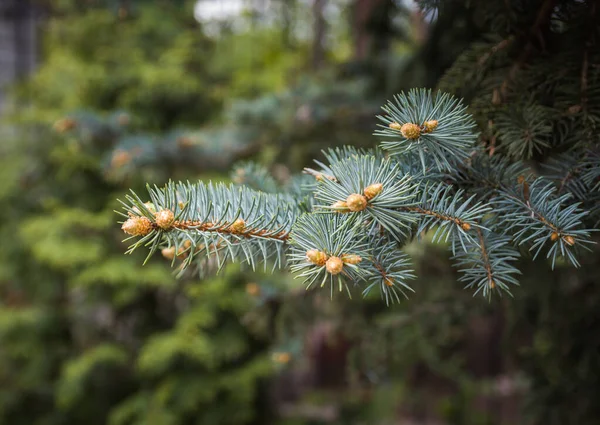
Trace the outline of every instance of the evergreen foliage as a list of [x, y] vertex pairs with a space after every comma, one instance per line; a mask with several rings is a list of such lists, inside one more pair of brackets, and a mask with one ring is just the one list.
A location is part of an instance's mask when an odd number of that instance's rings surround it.
[[[475, 157], [497, 167], [477, 144], [474, 122], [463, 106], [453, 97], [424, 90], [413, 90], [396, 98], [383, 109], [388, 114], [381, 119], [387, 126], [376, 133], [387, 138], [382, 147], [390, 156], [381, 151], [362, 152], [347, 148], [326, 154], [329, 164], [317, 170], [307, 170], [316, 177], [311, 214], [317, 217], [298, 220], [292, 227], [289, 226], [301, 212], [295, 202], [276, 200], [271, 207], [259, 192], [187, 185], [169, 185], [160, 191], [150, 190], [150, 202], [154, 210], [144, 209], [142, 199], [130, 197], [123, 216], [128, 217], [123, 227], [126, 233], [144, 237], [131, 246], [130, 251], [146, 243], [152, 253], [162, 246], [170, 247], [174, 238], [191, 241], [190, 251], [202, 253], [204, 258], [226, 257], [253, 265], [258, 261], [268, 261], [269, 255], [277, 252], [275, 267], [283, 264], [278, 255], [289, 239], [294, 249], [291, 255], [294, 270], [307, 280], [309, 287], [316, 282], [322, 286], [328, 281], [341, 290], [349, 284], [366, 287], [375, 278], [383, 293], [397, 284], [389, 275], [394, 272], [402, 283], [409, 277], [377, 260], [375, 253], [379, 248], [389, 252], [386, 243], [398, 248], [425, 232], [433, 231], [433, 239], [448, 244], [463, 275], [462, 280], [477, 292], [489, 297], [496, 288], [510, 293], [510, 285], [517, 284], [515, 262], [520, 256], [519, 246], [533, 252], [534, 258], [542, 252], [550, 259], [552, 267], [563, 258], [578, 267], [578, 253], [592, 243], [584, 219], [588, 214], [570, 193], [559, 194], [551, 179], [533, 174], [523, 162], [500, 174], [487, 173], [489, 188], [485, 194], [468, 191], [468, 187], [480, 187], [477, 173], [469, 172]], [[310, 257], [315, 249], [327, 259], [343, 258], [338, 269]], [[149, 225], [140, 231], [129, 231], [127, 227], [143, 218]], [[161, 211], [174, 215], [174, 220], [164, 226], [157, 221]], [[274, 236], [281, 242], [267, 251], [266, 241]], [[357, 256], [356, 263], [342, 261], [345, 254]], [[421, 172], [402, 171], [415, 169], [419, 161], [422, 166]], [[207, 239], [206, 232], [214, 232], [214, 237]], [[235, 223], [241, 223], [241, 229], [233, 229]], [[260, 243], [262, 251], [252, 247]], [[271, 182], [263, 173], [267, 186]], [[219, 248], [217, 239], [224, 241]]]

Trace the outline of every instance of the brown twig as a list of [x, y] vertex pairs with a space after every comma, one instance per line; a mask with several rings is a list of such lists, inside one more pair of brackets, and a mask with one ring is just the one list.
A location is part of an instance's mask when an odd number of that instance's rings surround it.
[[[289, 237], [289, 232], [282, 231], [278, 232], [267, 229], [260, 229], [249, 227], [242, 230], [237, 230], [232, 227], [232, 223], [226, 221], [216, 225], [211, 222], [206, 222], [189, 220], [187, 221], [175, 221], [171, 227], [181, 230], [194, 230], [224, 234], [232, 234], [248, 238], [257, 237], [285, 242]], [[153, 223], [153, 227], [157, 228], [156, 224]]]
[[481, 251], [483, 260], [487, 275], [488, 280], [488, 284], [491, 289], [495, 288], [496, 284], [493, 278], [493, 274], [490, 262], [489, 261], [489, 255], [486, 248], [483, 233], [480, 228], [476, 228], [477, 233], [479, 238]]

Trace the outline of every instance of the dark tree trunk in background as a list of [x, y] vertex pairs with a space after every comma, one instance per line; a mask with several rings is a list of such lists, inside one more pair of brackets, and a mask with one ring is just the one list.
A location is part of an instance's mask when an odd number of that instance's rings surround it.
[[325, 61], [325, 45], [326, 25], [326, 21], [323, 13], [327, 0], [314, 0], [313, 7], [313, 15], [314, 19], [313, 34], [312, 63], [312, 68], [315, 70], [321, 68]]

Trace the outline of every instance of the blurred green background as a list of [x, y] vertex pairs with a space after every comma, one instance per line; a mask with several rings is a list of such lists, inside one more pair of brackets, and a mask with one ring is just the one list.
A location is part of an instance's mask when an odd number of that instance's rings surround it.
[[597, 270], [589, 264], [584, 273], [561, 267], [552, 274], [544, 264], [525, 262], [522, 286], [514, 291], [515, 299], [497, 298], [488, 303], [461, 289], [445, 248], [426, 243], [408, 247], [419, 276], [416, 294], [402, 304], [388, 307], [378, 299], [348, 300], [305, 289], [284, 272], [273, 275], [240, 271], [236, 264], [214, 277], [185, 276], [176, 280], [167, 260], [155, 257], [143, 267], [140, 255], [127, 256], [115, 212], [126, 191], [181, 178], [246, 182], [243, 161], [253, 159], [269, 168], [280, 182], [321, 156], [321, 149], [337, 145], [374, 146], [372, 134], [379, 106], [400, 89], [434, 86], [465, 47], [482, 36], [476, 18], [459, 1], [441, 17], [421, 14], [411, 1], [359, 0], [44, 0], [2, 0], [0, 7], [1, 114], [0, 149], [0, 425], [247, 425], [394, 424], [439, 425], [599, 423], [600, 367]]

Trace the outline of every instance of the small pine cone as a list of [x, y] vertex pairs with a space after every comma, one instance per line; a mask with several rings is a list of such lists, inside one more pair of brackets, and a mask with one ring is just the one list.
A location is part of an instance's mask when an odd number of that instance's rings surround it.
[[386, 286], [390, 287], [394, 286], [394, 281], [391, 277], [387, 276], [386, 276], [383, 281]]
[[367, 199], [364, 195], [358, 194], [350, 194], [346, 200], [346, 205], [350, 211], [356, 212], [364, 210], [367, 206]]
[[338, 257], [332, 256], [326, 262], [326, 271], [333, 275], [336, 275], [342, 272], [344, 262]]
[[421, 131], [420, 127], [416, 124], [411, 123], [407, 123], [403, 125], [402, 124], [401, 131], [402, 134], [405, 138], [410, 139], [417, 139], [420, 137]]
[[346, 202], [342, 201], [337, 201], [331, 206], [336, 212], [343, 213], [350, 211], [348, 206]]
[[438, 126], [438, 121], [436, 120], [428, 120], [430, 121], [426, 121], [423, 125], [424, 133], [430, 133], [435, 130]]
[[563, 238], [564, 242], [570, 246], [572, 246], [575, 244], [575, 240], [573, 236], [569, 235], [565, 235], [567, 236], [563, 236]]
[[163, 229], [169, 229], [172, 227], [174, 220], [174, 213], [168, 209], [164, 209], [155, 213], [155, 221], [158, 226]]
[[161, 253], [166, 259], [171, 260], [175, 257], [175, 251], [176, 253], [175, 247], [170, 247], [166, 248], [161, 249]]
[[465, 231], [469, 231], [471, 229], [472, 225], [466, 222], [462, 222], [460, 225], [463, 230]]
[[364, 194], [367, 199], [367, 200], [371, 200], [381, 192], [384, 186], [380, 183], [376, 183], [371, 185], [370, 185], [364, 189]]
[[358, 255], [352, 254], [346, 254], [341, 256], [341, 258], [342, 262], [346, 264], [355, 265], [361, 262], [362, 258]]
[[230, 231], [233, 233], [238, 233], [243, 232], [246, 226], [246, 224], [244, 220], [240, 218], [239, 218], [234, 222], [232, 223], [230, 227]]
[[551, 241], [555, 242], [556, 241], [558, 240], [560, 236], [557, 232], [553, 232], [551, 235]]
[[396, 122], [393, 122], [389, 124], [389, 128], [397, 131], [401, 131], [402, 127], [402, 125]]
[[134, 216], [125, 221], [121, 227], [124, 232], [131, 235], [136, 236], [144, 236], [148, 234], [152, 231], [152, 222], [148, 218], [144, 217]]
[[182, 260], [187, 258], [189, 254], [183, 246], [177, 250], [177, 257]]
[[306, 256], [309, 261], [314, 264], [318, 266], [323, 266], [325, 265], [328, 258], [327, 254], [321, 251], [314, 249], [312, 249], [307, 251]]

